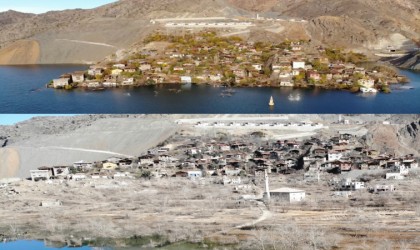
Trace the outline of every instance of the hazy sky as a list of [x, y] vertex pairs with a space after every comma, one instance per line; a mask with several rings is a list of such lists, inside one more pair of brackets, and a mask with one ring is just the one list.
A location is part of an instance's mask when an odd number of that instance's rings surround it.
[[43, 13], [52, 10], [59, 10], [80, 8], [84, 8], [84, 9], [97, 7], [112, 2], [116, 2], [116, 0], [0, 0], [0, 12], [6, 11], [11, 9], [22, 12], [37, 13]]
[[32, 114], [0, 114], [0, 125], [12, 125], [19, 122], [27, 120], [33, 117], [42, 116], [71, 116], [73, 115], [54, 114], [55, 115], [41, 114], [36, 115]]

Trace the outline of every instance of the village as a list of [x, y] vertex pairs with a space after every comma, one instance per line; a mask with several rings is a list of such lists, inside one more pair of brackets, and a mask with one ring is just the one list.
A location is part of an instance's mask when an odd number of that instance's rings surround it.
[[375, 63], [370, 66], [362, 66], [369, 63], [366, 56], [362, 54], [312, 45], [310, 41], [286, 41], [276, 44], [246, 41], [236, 36], [225, 37], [210, 29], [196, 32], [184, 31], [171, 34], [160, 32], [153, 33], [144, 40], [145, 47], [129, 55], [127, 59], [93, 65], [86, 71], [81, 71], [65, 74], [56, 79], [52, 80], [48, 87], [70, 90], [76, 88], [85, 88], [95, 90], [128, 86], [151, 86], [163, 84], [207, 84], [215, 86], [250, 87], [255, 86], [342, 89], [354, 92], [375, 93], [381, 91], [387, 93], [391, 91], [390, 84], [397, 83], [405, 83], [407, 79], [388, 66]]
[[[225, 185], [232, 185], [235, 191], [246, 187], [255, 190], [250, 186], [243, 186], [243, 179], [250, 180], [257, 185], [258, 181], [267, 177], [286, 176], [292, 174], [300, 174], [303, 181], [314, 182], [326, 181], [331, 184], [331, 195], [351, 197], [353, 191], [362, 189], [368, 192], [391, 192], [395, 190], [394, 185], [386, 185], [387, 180], [402, 180], [418, 169], [418, 159], [413, 155], [395, 155], [379, 151], [366, 147], [358, 136], [348, 133], [339, 133], [329, 138], [321, 139], [314, 136], [304, 139], [271, 140], [264, 138], [265, 134], [261, 131], [256, 131], [246, 135], [234, 136], [225, 134], [221, 132], [215, 132], [214, 137], [210, 136], [204, 138], [196, 135], [181, 134], [175, 135], [161, 144], [157, 147], [149, 149], [146, 154], [131, 158], [113, 157], [97, 162], [86, 162], [82, 160], [70, 166], [46, 166], [30, 171], [30, 180], [35, 181], [82, 181], [100, 179], [114, 180], [131, 179], [140, 179], [183, 178], [196, 182], [202, 182], [219, 183]], [[303, 131], [315, 131], [326, 127], [318, 123], [298, 123], [262, 122], [258, 123], [222, 122], [198, 122], [191, 125], [199, 129], [218, 129], [225, 130], [230, 127], [237, 128], [241, 126], [247, 129], [259, 128], [264, 131], [271, 128], [296, 129]], [[375, 172], [386, 184], [370, 186], [364, 175]], [[266, 188], [265, 195], [275, 195], [273, 190]], [[296, 190], [287, 194], [291, 202], [296, 201], [291, 198]], [[350, 178], [352, 172], [358, 172], [354, 179]], [[342, 123], [350, 123], [347, 119]], [[257, 200], [257, 196], [250, 196]]]
[[[193, 249], [204, 247], [234, 249], [261, 249], [261, 243], [267, 249], [274, 249], [280, 241], [286, 248], [322, 245], [326, 249], [359, 246], [361, 236], [366, 247], [385, 247], [399, 244], [418, 245], [420, 218], [418, 199], [419, 157], [415, 155], [379, 150], [366, 143], [366, 134], [374, 127], [396, 127], [392, 121], [365, 121], [349, 116], [333, 121], [309, 120], [283, 116], [256, 116], [198, 117], [178, 117], [173, 126], [180, 126], [177, 131], [135, 156], [116, 155], [96, 161], [79, 160], [73, 163], [47, 166], [33, 166], [25, 179], [0, 179], [0, 203], [9, 204], [0, 216], [1, 239], [35, 238], [45, 239], [52, 244], [75, 246], [89, 245], [158, 247], [167, 244], [192, 244]], [[379, 217], [385, 223], [376, 223]]]

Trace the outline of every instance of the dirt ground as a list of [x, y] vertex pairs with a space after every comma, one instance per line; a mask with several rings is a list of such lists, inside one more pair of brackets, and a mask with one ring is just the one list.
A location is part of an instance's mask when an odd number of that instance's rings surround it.
[[[16, 182], [0, 189], [0, 206], [2, 210], [0, 217], [0, 229], [4, 237], [47, 239], [54, 241], [67, 241], [71, 235], [72, 239], [113, 238], [124, 238], [136, 235], [164, 235], [171, 242], [187, 241], [194, 242], [208, 241], [223, 244], [234, 244], [242, 249], [273, 249], [273, 244], [277, 244], [277, 249], [295, 249], [317, 245], [324, 249], [419, 249], [420, 237], [420, 200], [416, 191], [418, 187], [418, 177], [393, 183], [397, 188], [396, 192], [385, 194], [371, 194], [364, 190], [355, 192], [351, 199], [331, 197], [332, 191], [325, 181], [318, 183], [306, 183], [299, 178], [300, 174], [293, 176], [271, 177], [270, 185], [274, 188], [284, 186], [295, 187], [305, 190], [307, 195], [305, 202], [296, 204], [286, 204], [273, 199], [268, 205], [261, 202], [240, 200], [241, 193], [233, 193], [233, 186], [214, 184], [209, 180], [202, 182], [195, 182], [187, 179], [177, 178], [154, 180], [107, 180], [35, 182], [27, 181]], [[41, 202], [61, 200], [62, 205], [55, 207], [40, 207]], [[261, 197], [263, 187], [263, 182], [258, 182], [251, 193]], [[293, 248], [288, 242], [300, 248]], [[380, 183], [374, 181], [370, 184]]]
[[37, 64], [39, 59], [41, 50], [38, 42], [34, 40], [22, 40], [16, 42], [5, 48], [0, 50], [0, 65], [6, 65], [27, 64]]

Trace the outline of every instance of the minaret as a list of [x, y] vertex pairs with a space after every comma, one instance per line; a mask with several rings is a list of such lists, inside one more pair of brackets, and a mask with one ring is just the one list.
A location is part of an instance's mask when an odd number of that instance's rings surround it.
[[270, 196], [269, 185], [269, 181], [268, 177], [267, 170], [265, 170], [265, 187], [266, 191], [267, 199], [270, 200]]

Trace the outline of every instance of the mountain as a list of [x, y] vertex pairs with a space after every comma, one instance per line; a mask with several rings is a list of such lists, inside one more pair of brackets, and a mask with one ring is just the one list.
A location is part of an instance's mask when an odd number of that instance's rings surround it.
[[397, 47], [414, 46], [413, 41], [420, 41], [420, 2], [416, 0], [315, 0], [152, 0], [121, 0], [115, 3], [88, 10], [81, 9], [49, 12], [38, 15], [28, 14], [11, 11], [0, 13], [0, 64], [57, 63], [77, 63], [98, 61], [111, 54], [116, 53], [140, 41], [150, 32], [163, 27], [151, 24], [150, 20], [158, 18], [191, 17], [224, 17], [244, 19], [254, 18], [258, 13], [261, 17], [304, 19], [305, 23], [282, 22], [281, 24], [272, 24], [273, 28], [264, 29], [259, 26], [251, 29], [247, 38], [257, 40], [269, 39], [276, 40], [288, 38], [293, 39], [307, 38], [322, 44], [365, 50], [384, 48], [389, 45]]

